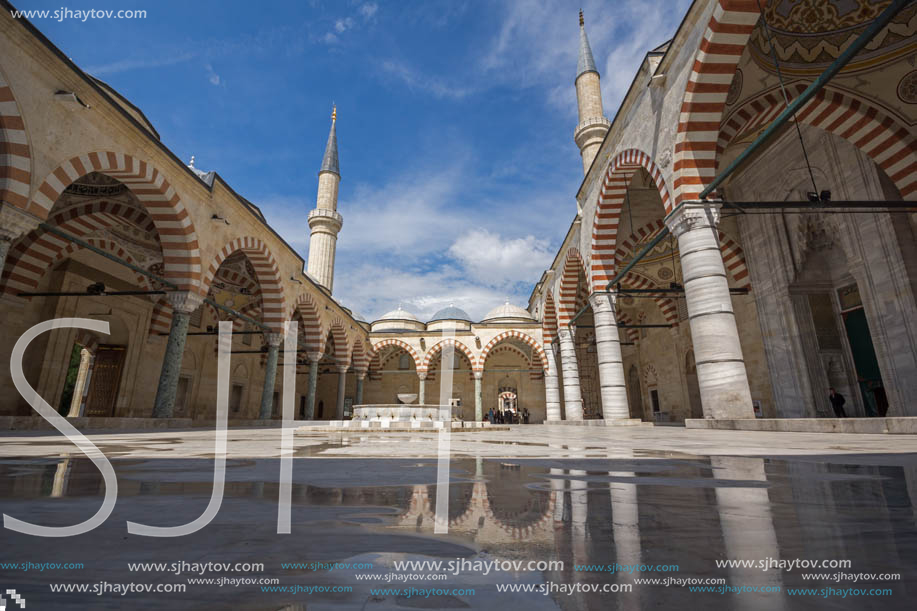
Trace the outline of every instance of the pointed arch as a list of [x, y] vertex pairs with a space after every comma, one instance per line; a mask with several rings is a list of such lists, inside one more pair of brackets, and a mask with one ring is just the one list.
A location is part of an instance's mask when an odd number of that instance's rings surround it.
[[11, 88], [2, 71], [0, 71], [0, 200], [31, 213], [36, 214], [40, 211], [34, 206], [29, 206], [29, 197], [31, 186], [31, 172], [32, 162], [28, 140], [28, 136], [20, 110]]
[[410, 355], [414, 361], [416, 370], [420, 371], [422, 366], [422, 362], [419, 356], [412, 346], [401, 340], [393, 338], [389, 338], [371, 345], [371, 350], [373, 361], [379, 356], [381, 349], [390, 346], [398, 346]]
[[716, 175], [716, 139], [728, 92], [735, 74], [736, 68], [759, 17], [758, 0], [717, 0], [695, 56], [692, 70], [685, 88], [675, 142], [672, 186], [675, 206], [686, 200], [696, 199]]
[[425, 355], [419, 371], [427, 371], [433, 358], [442, 351], [445, 346], [449, 345], [453, 346], [455, 350], [461, 351], [468, 359], [472, 367], [472, 371], [481, 371], [481, 366], [471, 350], [464, 344], [460, 341], [450, 338], [445, 338], [430, 348]]
[[[889, 177], [905, 200], [917, 200], [917, 142], [910, 127], [866, 98], [831, 87], [824, 87], [798, 111], [796, 117], [799, 122], [821, 129], [845, 139], [868, 155]], [[741, 136], [768, 124], [787, 107], [781, 95], [777, 90], [769, 90], [747, 101], [729, 114], [720, 127], [716, 144], [716, 162], [727, 147]], [[790, 98], [798, 97], [807, 87], [809, 83], [797, 82], [787, 87]]]
[[206, 295], [220, 266], [225, 259], [236, 252], [243, 252], [251, 263], [254, 270], [260, 286], [263, 316], [262, 320], [274, 333], [282, 333], [285, 309], [284, 298], [278, 265], [273, 255], [264, 243], [258, 238], [247, 236], [234, 239], [221, 249], [210, 264], [201, 286], [202, 294]]
[[555, 302], [552, 291], [548, 290], [546, 296], [543, 309], [542, 326], [543, 337], [545, 346], [550, 346], [553, 342], [557, 335], [558, 327], [558, 320]]
[[328, 332], [324, 334], [326, 336], [330, 334], [333, 339], [335, 347], [335, 358], [339, 365], [350, 365], [351, 361], [351, 345], [348, 341], [345, 327], [341, 319], [335, 317], [329, 326]]
[[[78, 248], [74, 243], [40, 227], [31, 231], [12, 245], [2, 276], [4, 291], [8, 294], [32, 291], [39, 285], [41, 279], [54, 263]], [[96, 201], [69, 207], [53, 215], [47, 222], [81, 239], [96, 231], [110, 229], [127, 222], [146, 231], [155, 231], [155, 227], [151, 227], [152, 220], [146, 212], [122, 203], [107, 201]], [[149, 281], [144, 277], [144, 286]], [[161, 244], [157, 233], [157, 242]], [[131, 259], [131, 264], [137, 264]]]
[[306, 351], [319, 352], [323, 352], [325, 336], [322, 332], [321, 324], [318, 312], [318, 307], [315, 300], [311, 294], [307, 293], [302, 293], [297, 298], [290, 316], [292, 320], [294, 313], [298, 313], [302, 319], [302, 326], [300, 329], [300, 333], [304, 339], [305, 347]]
[[155, 223], [162, 244], [164, 276], [183, 290], [201, 290], [201, 256], [194, 226], [186, 208], [179, 195], [160, 171], [147, 162], [123, 153], [100, 151], [76, 156], [57, 167], [36, 190], [29, 208], [36, 206], [36, 215], [43, 219], [47, 218], [54, 204], [67, 186], [79, 178], [91, 172], [100, 172], [118, 180], [127, 186], [143, 205]]
[[369, 353], [366, 345], [366, 341], [362, 338], [357, 338], [354, 342], [351, 348], [352, 361], [354, 370], [360, 373], [367, 373], [369, 366]]
[[648, 155], [637, 149], [628, 149], [621, 152], [609, 163], [597, 202], [592, 234], [591, 279], [592, 285], [601, 288], [615, 276], [615, 254], [617, 247], [617, 231], [628, 187], [636, 171], [641, 168], [645, 169], [652, 179], [659, 193], [665, 213], [669, 213], [671, 209], [670, 196], [660, 170]]
[[487, 357], [491, 350], [500, 343], [509, 339], [515, 339], [527, 345], [532, 348], [534, 356], [537, 356], [543, 369], [547, 371], [548, 367], [547, 358], [543, 349], [534, 338], [524, 333], [514, 330], [510, 330], [499, 334], [489, 341], [482, 350], [480, 357], [480, 368], [483, 369]]
[[[625, 313], [618, 313], [616, 318], [618, 324], [630, 325], [634, 324], [633, 319]], [[639, 330], [632, 328], [623, 328], [627, 333], [628, 338], [630, 342], [637, 342], [639, 338]]]
[[580, 274], [582, 274], [587, 294], [592, 293], [589, 289], [589, 277], [582, 258], [577, 248], [570, 248], [566, 253], [559, 291], [558, 316], [558, 324], [563, 325], [569, 323], [576, 312], [576, 302], [579, 285]]
[[[679, 322], [677, 307], [676, 303], [671, 298], [665, 297], [653, 297], [654, 300], [663, 318], [669, 323], [677, 326]], [[656, 283], [642, 275], [631, 270], [622, 279], [622, 284], [635, 289], [650, 289], [659, 288]]]

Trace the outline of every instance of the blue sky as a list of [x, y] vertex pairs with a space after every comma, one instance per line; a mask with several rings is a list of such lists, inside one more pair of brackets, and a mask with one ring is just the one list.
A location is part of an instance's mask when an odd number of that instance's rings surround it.
[[107, 82], [144, 111], [168, 146], [185, 161], [195, 154], [197, 168], [217, 171], [235, 190], [260, 206], [273, 227], [305, 258], [308, 253], [307, 212], [314, 207], [318, 170], [329, 126], [332, 101], [336, 102], [342, 183], [338, 207], [345, 221], [338, 243], [334, 296], [371, 319], [400, 304], [423, 318], [451, 302], [478, 318], [507, 298], [521, 307], [555, 253], [576, 212], [575, 195], [582, 179], [582, 166], [572, 135], [577, 120], [574, 86], [580, 5], [585, 9], [588, 33], [601, 75], [606, 116], [612, 118], [645, 53], [673, 35], [691, 0], [428, 2], [353, 0], [267, 3], [75, 0], [47, 2], [17, 0], [16, 8], [147, 9], [145, 20], [32, 20], [35, 25], [83, 69]]

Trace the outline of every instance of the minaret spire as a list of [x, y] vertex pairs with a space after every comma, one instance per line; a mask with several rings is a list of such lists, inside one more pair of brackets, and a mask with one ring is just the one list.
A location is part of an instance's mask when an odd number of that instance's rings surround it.
[[581, 152], [583, 163], [584, 173], [588, 172], [606, 134], [611, 124], [604, 116], [599, 75], [585, 29], [583, 13], [581, 9], [579, 13], [580, 37], [577, 70], [575, 81], [579, 121], [574, 134], [575, 141]]
[[308, 264], [308, 274], [331, 293], [332, 289], [337, 236], [343, 224], [342, 216], [336, 210], [340, 177], [336, 131], [336, 105], [333, 105], [331, 126], [319, 172], [318, 189], [316, 208], [309, 213], [308, 220], [311, 231]]

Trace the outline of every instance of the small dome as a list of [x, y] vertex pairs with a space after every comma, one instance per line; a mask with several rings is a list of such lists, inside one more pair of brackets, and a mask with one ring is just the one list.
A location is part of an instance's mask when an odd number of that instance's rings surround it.
[[507, 300], [504, 304], [493, 309], [487, 313], [483, 320], [486, 321], [505, 319], [533, 321], [534, 317], [526, 310], [520, 307], [510, 304]]
[[430, 322], [445, 320], [455, 320], [471, 322], [470, 316], [465, 311], [451, 304], [447, 307], [441, 309], [434, 314], [430, 320]]
[[385, 314], [378, 319], [379, 321], [390, 320], [405, 320], [419, 322], [418, 318], [409, 312], [405, 310], [400, 306], [396, 309]]

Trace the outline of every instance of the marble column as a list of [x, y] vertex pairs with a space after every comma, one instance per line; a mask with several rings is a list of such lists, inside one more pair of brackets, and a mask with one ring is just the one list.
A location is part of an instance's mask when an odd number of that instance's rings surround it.
[[588, 297], [594, 316], [598, 369], [603, 419], [630, 419], [626, 388], [626, 382], [618, 330], [615, 315], [615, 297], [608, 293], [595, 293]]
[[306, 354], [310, 364], [309, 369], [307, 403], [306, 408], [305, 420], [313, 420], [315, 411], [315, 397], [316, 395], [319, 363], [323, 355], [319, 352], [310, 352]]
[[418, 398], [418, 405], [425, 405], [425, 381], [427, 376], [427, 372], [418, 372], [419, 385]]
[[356, 371], [356, 390], [355, 405], [363, 405], [363, 396], [364, 380], [367, 373], [366, 371]]
[[476, 371], [473, 373], [475, 382], [475, 421], [479, 422], [483, 420], [483, 394], [482, 385], [483, 371]]
[[561, 414], [560, 393], [556, 360], [553, 348], [553, 344], [549, 344], [544, 348], [548, 366], [544, 376], [546, 403], [546, 420], [553, 421], [557, 421], [561, 420]]
[[283, 339], [283, 334], [279, 333], [266, 333], [264, 337], [268, 346], [267, 357], [265, 367], [265, 377], [262, 392], [260, 407], [259, 419], [263, 420], [272, 419], [273, 399], [274, 394], [279, 353], [279, 347]]
[[166, 294], [172, 308], [172, 317], [170, 331], [168, 338], [152, 414], [153, 418], [171, 418], [173, 414], [181, 366], [191, 313], [201, 305], [203, 297], [196, 292], [186, 291], [177, 291]]
[[338, 380], [338, 386], [336, 410], [336, 420], [344, 420], [344, 407], [346, 383], [346, 373], [349, 368], [349, 364], [338, 366], [339, 375]]
[[701, 399], [705, 418], [721, 419], [754, 418], [751, 396], [726, 274], [719, 245], [717, 230], [720, 204], [690, 201], [682, 204], [664, 219], [672, 234], [677, 238], [690, 326], [694, 348]]
[[573, 421], [583, 421], [583, 407], [573, 333], [568, 327], [565, 326], [558, 331], [558, 336], [560, 344], [561, 364], [563, 376], [564, 403], [565, 419]]
[[69, 411], [66, 417], [79, 417], [84, 395], [87, 387], [89, 372], [92, 365], [93, 357], [92, 353], [84, 347], [80, 352], [80, 362], [74, 387]]
[[39, 218], [11, 204], [0, 201], [0, 275], [5, 267], [5, 261], [12, 243], [21, 236], [38, 227], [41, 221]]

